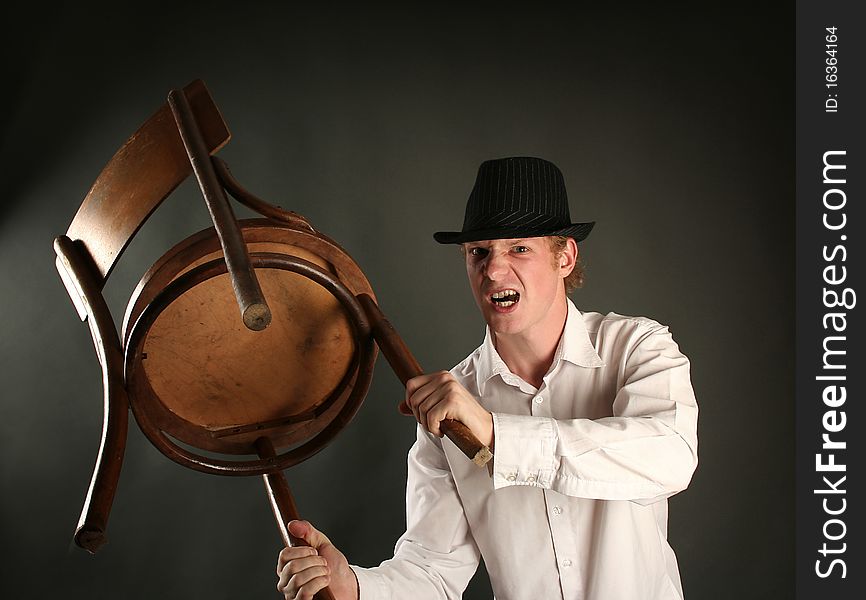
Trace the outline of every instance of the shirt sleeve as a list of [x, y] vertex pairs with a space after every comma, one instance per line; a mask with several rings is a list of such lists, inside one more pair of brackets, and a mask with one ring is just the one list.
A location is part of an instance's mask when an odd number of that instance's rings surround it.
[[479, 564], [479, 551], [472, 537], [457, 490], [440, 441], [419, 427], [416, 441], [409, 453], [406, 497], [407, 529], [396, 544], [394, 557], [373, 568], [352, 567], [358, 579], [361, 600], [411, 599], [416, 600], [458, 600]]
[[564, 420], [541, 417], [494, 413], [494, 434], [495, 444], [493, 482], [496, 489], [520, 484], [541, 487], [575, 497], [609, 500], [627, 500], [648, 504], [670, 496], [686, 488], [697, 465], [697, 406], [689, 375], [689, 361], [680, 351], [666, 327], [657, 324], [649, 329], [644, 329], [629, 342], [618, 369], [616, 393], [612, 401], [612, 416], [593, 420], [580, 418]]

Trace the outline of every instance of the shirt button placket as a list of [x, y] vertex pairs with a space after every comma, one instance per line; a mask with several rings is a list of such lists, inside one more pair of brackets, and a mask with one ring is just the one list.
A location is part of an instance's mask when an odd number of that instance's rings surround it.
[[542, 392], [539, 392], [531, 398], [530, 411], [533, 416], [547, 417], [551, 416], [550, 407], [548, 400]]
[[[566, 508], [559, 500], [556, 495], [545, 493], [548, 505], [549, 523], [551, 530], [559, 575], [564, 589], [575, 590], [581, 590], [582, 574], [575, 561], [574, 552], [576, 548], [573, 530], [567, 517]], [[583, 598], [581, 594], [576, 598]]]

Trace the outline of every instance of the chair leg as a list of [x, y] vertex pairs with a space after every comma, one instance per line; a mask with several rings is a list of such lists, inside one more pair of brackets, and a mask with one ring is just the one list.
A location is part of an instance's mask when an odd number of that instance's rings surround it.
[[69, 290], [71, 297], [75, 292], [82, 302], [98, 359], [102, 368], [104, 396], [103, 407], [104, 412], [102, 437], [90, 485], [74, 538], [77, 545], [94, 554], [107, 542], [105, 530], [118, 483], [122, 465], [128, 428], [128, 399], [123, 379], [123, 356], [116, 328], [95, 276], [96, 271], [86, 254], [66, 236], [60, 236], [55, 241], [55, 248], [59, 261], [58, 267], [66, 270], [64, 280], [75, 288]]
[[[288, 523], [293, 520], [299, 519], [297, 508], [291, 491], [282, 471], [278, 470], [272, 473], [267, 473], [263, 475], [264, 484], [284, 545], [294, 547], [308, 545], [305, 540], [293, 536], [288, 530]], [[273, 444], [268, 438], [262, 437], [257, 440], [255, 445], [261, 459], [275, 458], [276, 454]], [[327, 586], [315, 594], [314, 600], [335, 600], [330, 590]]]
[[271, 312], [265, 300], [255, 272], [250, 263], [250, 257], [235, 217], [216, 172], [205, 141], [184, 91], [172, 90], [168, 97], [168, 102], [177, 124], [180, 136], [186, 150], [222, 247], [225, 261], [245, 326], [254, 331], [261, 331], [271, 323]]
[[111, 383], [112, 378], [104, 368], [103, 379], [105, 389], [103, 429], [102, 437], [90, 485], [74, 536], [75, 544], [91, 553], [95, 553], [108, 541], [105, 534], [108, 519], [119, 480], [124, 455], [128, 424], [128, 416], [126, 392], [117, 382]]

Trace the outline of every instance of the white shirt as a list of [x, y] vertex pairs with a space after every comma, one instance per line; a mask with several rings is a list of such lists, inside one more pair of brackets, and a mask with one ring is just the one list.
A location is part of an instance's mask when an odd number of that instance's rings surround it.
[[495, 350], [489, 329], [483, 344], [451, 372], [493, 414], [495, 449], [492, 475], [467, 459], [449, 440], [437, 438], [420, 428], [408, 458], [407, 532], [397, 541], [394, 558], [373, 569], [355, 568], [363, 600], [460, 598], [482, 555], [498, 600], [665, 600], [683, 598], [676, 558], [667, 540], [667, 498], [687, 487], [697, 463], [697, 407], [689, 376], [689, 363], [665, 327], [647, 318], [579, 312], [569, 299], [566, 325], [550, 369], [538, 390], [511, 372]]

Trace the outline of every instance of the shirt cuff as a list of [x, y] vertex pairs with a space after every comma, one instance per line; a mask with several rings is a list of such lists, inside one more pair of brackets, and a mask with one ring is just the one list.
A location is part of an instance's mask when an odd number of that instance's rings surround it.
[[493, 413], [495, 447], [493, 473], [493, 484], [495, 489], [518, 485], [546, 488], [551, 487], [556, 467], [557, 434], [553, 418], [535, 417]]
[[384, 577], [380, 574], [372, 570], [366, 568], [350, 565], [356, 576], [358, 584], [359, 600], [385, 600], [390, 598], [390, 594], [385, 584]]

